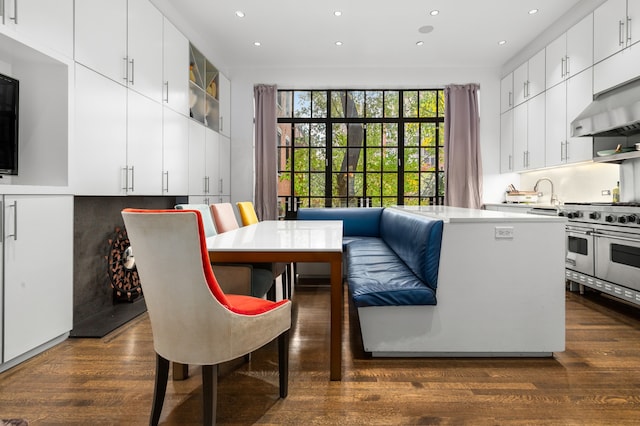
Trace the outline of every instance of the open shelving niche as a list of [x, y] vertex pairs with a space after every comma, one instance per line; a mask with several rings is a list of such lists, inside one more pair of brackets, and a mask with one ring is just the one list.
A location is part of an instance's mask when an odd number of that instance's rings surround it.
[[0, 183], [11, 185], [57, 186], [64, 187], [68, 185], [69, 120], [69, 89], [72, 83], [72, 68], [69, 62], [43, 47], [34, 48], [14, 38], [0, 34], [0, 73], [19, 79], [19, 155], [18, 175], [4, 176]]
[[191, 118], [203, 124], [216, 132], [220, 132], [220, 112], [218, 84], [219, 84], [219, 71], [196, 47], [190, 44], [189, 98], [190, 114]]

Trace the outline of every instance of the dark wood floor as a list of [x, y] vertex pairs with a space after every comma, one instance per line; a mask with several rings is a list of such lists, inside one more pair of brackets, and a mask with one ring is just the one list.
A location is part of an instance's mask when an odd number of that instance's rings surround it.
[[[640, 308], [627, 306], [599, 296], [567, 294], [567, 350], [544, 359], [370, 359], [362, 352], [353, 314], [346, 308], [342, 383], [328, 381], [329, 295], [328, 288], [300, 288], [295, 295], [295, 324], [291, 333], [289, 397], [284, 400], [278, 399], [276, 347], [272, 344], [254, 353], [250, 363], [236, 363], [223, 369], [219, 385], [218, 424], [293, 424], [297, 425], [330, 424], [387, 425], [391, 424], [486, 425], [640, 425]], [[146, 314], [101, 339], [72, 339], [0, 375], [0, 418], [25, 417], [31, 424], [134, 425], [148, 424], [154, 377], [154, 357], [149, 323]], [[190, 367], [190, 379], [180, 382], [170, 381], [161, 423], [169, 425], [199, 424], [201, 420], [201, 379], [198, 367]]]

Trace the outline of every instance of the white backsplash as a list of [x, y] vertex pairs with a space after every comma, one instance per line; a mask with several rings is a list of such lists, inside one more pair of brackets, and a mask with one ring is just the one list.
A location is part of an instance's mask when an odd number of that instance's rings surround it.
[[[611, 191], [621, 179], [620, 166], [616, 164], [602, 163], [589, 163], [529, 172], [521, 174], [519, 190], [532, 191], [537, 180], [544, 177], [549, 179], [553, 182], [555, 191], [560, 203], [571, 202], [612, 202], [612, 194], [603, 195], [602, 191]], [[548, 182], [542, 181], [537, 189], [545, 194], [540, 200], [540, 204], [549, 204], [551, 187]], [[624, 182], [621, 182], [621, 201], [633, 201], [625, 198], [627, 194], [623, 187]], [[636, 171], [640, 171], [640, 167], [636, 167]]]

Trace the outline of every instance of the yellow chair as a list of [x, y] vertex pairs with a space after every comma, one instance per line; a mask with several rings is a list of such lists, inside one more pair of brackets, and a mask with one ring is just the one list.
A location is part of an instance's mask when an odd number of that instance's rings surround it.
[[[283, 298], [291, 298], [292, 277], [295, 275], [291, 264], [279, 263], [274, 263], [271, 268], [275, 276], [282, 276], [282, 284]], [[259, 221], [253, 203], [249, 201], [245, 201], [241, 202], [237, 202], [236, 205], [241, 217], [242, 225], [246, 226], [258, 223]]]
[[252, 202], [248, 201], [238, 202], [237, 205], [241, 218], [243, 226], [254, 224], [259, 222], [255, 209]]

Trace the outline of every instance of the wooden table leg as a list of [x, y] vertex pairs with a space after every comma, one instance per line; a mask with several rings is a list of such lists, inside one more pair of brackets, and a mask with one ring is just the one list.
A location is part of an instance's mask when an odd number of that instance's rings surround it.
[[189, 377], [188, 368], [188, 364], [184, 364], [173, 362], [173, 380], [184, 380], [188, 378]]
[[342, 329], [343, 293], [342, 270], [342, 258], [341, 254], [338, 258], [330, 262], [331, 268], [331, 330], [330, 353], [330, 381], [341, 381], [342, 357]]

